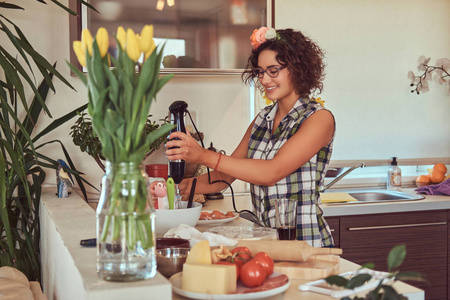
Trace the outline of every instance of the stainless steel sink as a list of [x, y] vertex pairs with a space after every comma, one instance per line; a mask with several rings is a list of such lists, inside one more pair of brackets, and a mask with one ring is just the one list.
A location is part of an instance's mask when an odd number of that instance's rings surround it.
[[415, 201], [420, 200], [426, 197], [416, 194], [409, 193], [398, 191], [394, 191], [383, 189], [368, 189], [364, 190], [353, 190], [339, 191], [348, 193], [359, 201], [348, 202], [347, 204], [353, 204], [374, 203], [385, 202], [408, 201]]

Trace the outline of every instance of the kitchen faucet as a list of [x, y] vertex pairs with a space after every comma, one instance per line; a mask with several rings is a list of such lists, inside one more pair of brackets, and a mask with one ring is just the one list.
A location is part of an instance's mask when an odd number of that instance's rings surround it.
[[348, 174], [354, 170], [360, 167], [363, 168], [366, 166], [365, 163], [360, 163], [351, 167], [346, 171], [342, 174], [336, 178], [331, 182], [325, 186], [320, 186], [319, 191], [322, 192], [323, 192], [332, 186]]

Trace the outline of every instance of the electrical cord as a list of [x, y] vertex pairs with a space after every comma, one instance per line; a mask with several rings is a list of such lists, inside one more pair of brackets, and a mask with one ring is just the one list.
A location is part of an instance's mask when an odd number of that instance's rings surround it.
[[[208, 180], [209, 184], [221, 183], [225, 183], [229, 188], [231, 192], [232, 202], [234, 211], [240, 214], [244, 212], [249, 213], [254, 218], [255, 222], [260, 223], [258, 219], [255, 214], [252, 211], [245, 209], [239, 211], [237, 210], [235, 201], [233, 188], [232, 188], [231, 184], [223, 180], [219, 180], [213, 181], [211, 183], [211, 179], [209, 167], [205, 167], [207, 168]], [[186, 109], [187, 114], [188, 114], [192, 124], [199, 138], [201, 145], [204, 149], [206, 149], [204, 145], [203, 140], [195, 124], [189, 111], [187, 110]]]

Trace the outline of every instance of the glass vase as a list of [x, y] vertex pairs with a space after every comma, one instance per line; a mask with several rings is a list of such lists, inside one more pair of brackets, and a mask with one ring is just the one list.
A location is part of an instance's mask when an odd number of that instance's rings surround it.
[[97, 225], [97, 272], [100, 278], [109, 281], [132, 281], [151, 278], [156, 275], [156, 241], [154, 232], [155, 224], [155, 211], [151, 195], [148, 190], [149, 186], [148, 178], [143, 165], [130, 162], [121, 162], [117, 163], [106, 162], [106, 172], [102, 180], [102, 189], [96, 213]]

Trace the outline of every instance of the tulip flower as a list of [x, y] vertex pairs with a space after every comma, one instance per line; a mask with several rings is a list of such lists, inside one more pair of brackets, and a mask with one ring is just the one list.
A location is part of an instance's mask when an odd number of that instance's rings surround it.
[[145, 51], [145, 59], [144, 57], [145, 61], [152, 53], [156, 48], [156, 47], [155, 43], [153, 39], [151, 39], [151, 44], [149, 49], [146, 53]]
[[[169, 124], [163, 125], [149, 136], [143, 133], [148, 117], [150, 107], [158, 92], [173, 76], [173, 74], [160, 76], [160, 67], [163, 55], [162, 49], [155, 49], [152, 26], [145, 26], [139, 36], [131, 29], [125, 29], [119, 26], [116, 33], [117, 47], [118, 51], [114, 53], [114, 58], [108, 51], [108, 33], [106, 29], [100, 27], [95, 36], [95, 42], [99, 51], [93, 55], [93, 40], [90, 32], [86, 28], [82, 33], [82, 40], [73, 42], [73, 48], [78, 60], [87, 70], [86, 74], [69, 63], [69, 67], [77, 75], [88, 90], [88, 111], [92, 121], [92, 128], [101, 141], [102, 153], [112, 166], [119, 165], [127, 166], [140, 164], [154, 141], [167, 135], [173, 126]], [[110, 203], [109, 209], [103, 210], [104, 216], [104, 222], [98, 223], [99, 233], [97, 242], [102, 244], [114, 242], [125, 241], [127, 249], [131, 254], [138, 246], [141, 253], [154, 247], [154, 239], [153, 224], [148, 217], [147, 200], [145, 196], [147, 189], [145, 178], [139, 174], [132, 174], [133, 184], [137, 192], [122, 186], [122, 178], [130, 179], [120, 172], [112, 172], [110, 186], [113, 192], [104, 200]], [[116, 219], [117, 214], [127, 214], [130, 218]], [[138, 62], [141, 54], [149, 59], [144, 62]], [[126, 197], [114, 191], [125, 191]], [[109, 68], [112, 60], [115, 68]]]
[[85, 50], [84, 53], [82, 49], [82, 45], [81, 41], [74, 41], [73, 44], [73, 49], [80, 64], [84, 67], [86, 67], [86, 61]]
[[87, 29], [83, 29], [81, 39], [82, 46], [82, 50], [85, 54], [87, 48], [88, 51], [90, 56], [92, 56], [93, 46], [93, 39], [91, 34], [89, 30]]
[[132, 60], [136, 62], [139, 58], [141, 54], [140, 48], [134, 32], [130, 27], [127, 31], [126, 38], [126, 50], [128, 57]]
[[121, 26], [119, 26], [117, 30], [117, 32], [116, 37], [123, 51], [125, 51], [126, 41], [126, 33], [123, 27]]
[[96, 35], [96, 39], [99, 49], [101, 57], [104, 58], [106, 55], [108, 51], [109, 45], [109, 38], [107, 30], [103, 27], [102, 27], [100, 28], [99, 28]]
[[153, 25], [145, 25], [141, 31], [140, 48], [142, 52], [146, 53], [151, 50], [152, 45], [154, 45], [153, 36]]

